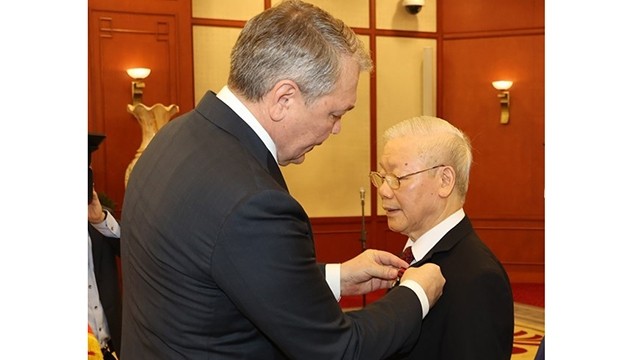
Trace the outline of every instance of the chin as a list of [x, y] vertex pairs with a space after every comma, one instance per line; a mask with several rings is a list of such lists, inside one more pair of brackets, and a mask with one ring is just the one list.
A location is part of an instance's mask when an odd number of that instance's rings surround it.
[[391, 231], [398, 232], [399, 232], [397, 227], [393, 224], [395, 223], [389, 219], [388, 220], [388, 227]]
[[391, 231], [402, 234], [404, 235], [403, 230], [407, 230], [405, 229], [407, 228], [406, 223], [395, 221], [391, 218], [387, 218], [387, 221], [388, 227]]
[[304, 153], [303, 155], [290, 161], [290, 163], [296, 164], [300, 164], [304, 162], [305, 158], [305, 157]]

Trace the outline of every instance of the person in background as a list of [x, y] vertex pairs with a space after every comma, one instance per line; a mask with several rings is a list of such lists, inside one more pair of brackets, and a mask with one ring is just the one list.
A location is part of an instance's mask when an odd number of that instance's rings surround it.
[[89, 160], [88, 193], [88, 284], [88, 321], [93, 334], [99, 342], [104, 360], [117, 358], [120, 347], [121, 333], [122, 299], [120, 288], [119, 274], [116, 260], [120, 255], [120, 225], [107, 209], [103, 208], [94, 187], [93, 172], [91, 165], [91, 153], [98, 149], [99, 145], [106, 137], [102, 134], [90, 134], [88, 136]]
[[[403, 254], [407, 254], [412, 267], [430, 263], [438, 264], [447, 281], [443, 296], [423, 321], [418, 342], [410, 351], [401, 352], [390, 359], [432, 359], [451, 360], [474, 359], [506, 360], [511, 358], [514, 326], [514, 313], [513, 298], [509, 278], [500, 262], [488, 247], [479, 238], [463, 208], [468, 188], [470, 169], [472, 162], [472, 150], [468, 137], [461, 131], [446, 121], [435, 117], [423, 116], [408, 119], [393, 126], [384, 133], [384, 146], [379, 163], [381, 171], [369, 174], [386, 213], [389, 228], [408, 237]], [[386, 296], [392, 295], [395, 290], [391, 289]]]
[[434, 263], [406, 271], [395, 293], [358, 311], [343, 312], [337, 301], [342, 295], [356, 295], [392, 286], [400, 268], [409, 265], [391, 253], [371, 249], [341, 264], [317, 264], [312, 229], [305, 210], [289, 193], [279, 166], [303, 163], [306, 153], [340, 131], [342, 117], [355, 106], [359, 74], [371, 69], [371, 58], [353, 31], [342, 22], [314, 5], [295, 0], [282, 2], [247, 21], [232, 51], [228, 84], [217, 93], [207, 92], [195, 109], [169, 122], [158, 132], [139, 159], [130, 176], [124, 199], [122, 215], [123, 241], [122, 250], [124, 295], [122, 360], [132, 359], [379, 359], [415, 344], [422, 320], [440, 296], [445, 280]]

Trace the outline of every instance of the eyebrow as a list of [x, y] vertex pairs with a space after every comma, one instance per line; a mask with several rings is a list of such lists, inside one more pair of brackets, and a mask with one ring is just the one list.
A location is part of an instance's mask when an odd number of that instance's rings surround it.
[[353, 105], [351, 105], [347, 107], [342, 110], [342, 115], [343, 115], [352, 110], [355, 108], [355, 105], [351, 104]]

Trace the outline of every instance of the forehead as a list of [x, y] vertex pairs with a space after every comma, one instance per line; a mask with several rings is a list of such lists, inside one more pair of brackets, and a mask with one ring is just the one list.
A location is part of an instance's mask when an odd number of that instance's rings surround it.
[[417, 137], [413, 136], [405, 136], [389, 140], [384, 146], [381, 158], [381, 165], [384, 167], [389, 169], [411, 164], [415, 162], [418, 158], [419, 152], [418, 153], [419, 145]]
[[321, 97], [316, 101], [310, 105], [310, 108], [314, 108], [317, 110], [322, 110], [330, 112], [343, 113], [353, 109], [355, 106], [357, 93], [354, 86], [353, 91], [340, 91], [340, 89], [337, 89], [331, 93]]

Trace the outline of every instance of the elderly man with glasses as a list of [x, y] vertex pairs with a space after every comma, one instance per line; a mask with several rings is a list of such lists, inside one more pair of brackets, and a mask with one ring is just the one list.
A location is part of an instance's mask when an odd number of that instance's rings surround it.
[[384, 135], [385, 144], [380, 161], [380, 171], [370, 173], [371, 181], [378, 190], [382, 206], [386, 212], [389, 228], [408, 237], [404, 253], [411, 257], [405, 260], [413, 267], [428, 263], [438, 263], [447, 281], [442, 297], [423, 321], [419, 340], [411, 351], [394, 355], [391, 359], [478, 359], [507, 360], [511, 358], [514, 322], [513, 298], [508, 275], [497, 258], [478, 236], [463, 208], [468, 187], [472, 156], [471, 146], [468, 137], [461, 131], [446, 121], [435, 117], [422, 116], [405, 120], [388, 129]]

